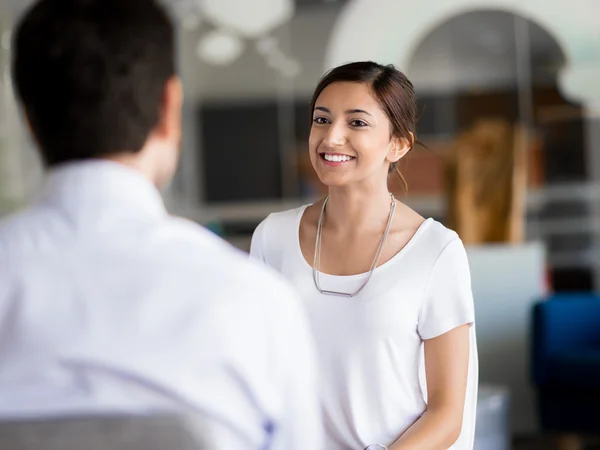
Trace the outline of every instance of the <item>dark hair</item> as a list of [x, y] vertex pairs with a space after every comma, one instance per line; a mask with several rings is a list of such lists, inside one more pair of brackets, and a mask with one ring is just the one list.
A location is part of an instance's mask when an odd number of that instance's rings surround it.
[[17, 27], [14, 40], [13, 74], [16, 90], [46, 164], [52, 165], [68, 161], [95, 158], [123, 152], [134, 153], [141, 150], [150, 132], [160, 120], [160, 108], [166, 83], [175, 73], [173, 26], [164, 10], [153, 0], [41, 0], [28, 11]]
[[[406, 76], [392, 65], [383, 65], [370, 61], [351, 63], [336, 67], [325, 74], [318, 84], [313, 95], [310, 108], [311, 122], [317, 98], [326, 87], [333, 83], [340, 82], [353, 82], [369, 84], [375, 98], [378, 102], [392, 124], [391, 136], [406, 138], [411, 144], [411, 148], [415, 143], [417, 115], [416, 97], [413, 85]], [[390, 165], [390, 172], [396, 172], [400, 178], [405, 189], [407, 189], [407, 183], [396, 162]]]

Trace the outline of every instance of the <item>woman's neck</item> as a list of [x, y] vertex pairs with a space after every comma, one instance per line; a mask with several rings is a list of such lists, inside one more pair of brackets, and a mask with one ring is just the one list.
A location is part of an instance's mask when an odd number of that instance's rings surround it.
[[329, 199], [326, 206], [325, 219], [327, 226], [335, 230], [344, 230], [351, 233], [378, 231], [387, 223], [390, 213], [391, 197], [386, 185], [375, 188], [353, 187], [330, 187], [329, 192]]

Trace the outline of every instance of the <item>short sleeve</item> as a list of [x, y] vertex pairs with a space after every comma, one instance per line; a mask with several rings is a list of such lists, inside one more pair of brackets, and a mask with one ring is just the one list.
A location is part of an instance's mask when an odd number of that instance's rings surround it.
[[266, 220], [262, 221], [255, 230], [252, 237], [250, 249], [250, 255], [252, 258], [265, 264], [267, 263], [265, 253], [265, 234]]
[[418, 319], [418, 332], [423, 340], [431, 339], [441, 335], [461, 325], [474, 323], [474, 307], [469, 266], [466, 252], [461, 240], [457, 238], [451, 241], [442, 251], [435, 262], [428, 280], [423, 301]]

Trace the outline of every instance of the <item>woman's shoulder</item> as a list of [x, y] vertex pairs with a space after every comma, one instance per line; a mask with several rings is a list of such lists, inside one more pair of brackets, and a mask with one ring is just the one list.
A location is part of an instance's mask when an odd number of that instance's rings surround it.
[[287, 210], [271, 213], [261, 222], [257, 228], [257, 232], [272, 233], [276, 233], [285, 232], [297, 228], [300, 219], [303, 213], [310, 205], [307, 204], [299, 207]]
[[296, 242], [298, 233], [298, 227], [303, 211], [310, 205], [305, 205], [300, 207], [284, 211], [271, 213], [260, 223], [254, 232], [252, 238], [250, 251], [251, 255], [264, 262], [268, 265], [279, 270], [281, 265], [281, 260], [284, 249]]
[[454, 241], [460, 242], [460, 239], [457, 233], [440, 222], [432, 218], [426, 220], [431, 222], [428, 227], [428, 237], [427, 241], [432, 245], [437, 247], [441, 250], [449, 244]]
[[460, 238], [456, 232], [433, 218], [426, 218], [417, 233], [418, 237], [415, 243], [419, 257], [423, 258], [434, 264], [442, 254], [458, 252], [464, 252], [464, 246]]
[[401, 203], [399, 211], [402, 218], [403, 223], [402, 227], [406, 228], [414, 232], [414, 236], [422, 249], [425, 247], [431, 250], [433, 254], [438, 254], [449, 244], [454, 241], [461, 242], [457, 233], [444, 225], [436, 219], [430, 217], [426, 218], [421, 215], [405, 204]]
[[287, 242], [291, 242], [298, 233], [298, 226], [304, 211], [309, 205], [299, 207], [283, 211], [270, 213], [257, 227], [253, 233], [252, 244], [254, 248], [261, 247], [277, 248]]

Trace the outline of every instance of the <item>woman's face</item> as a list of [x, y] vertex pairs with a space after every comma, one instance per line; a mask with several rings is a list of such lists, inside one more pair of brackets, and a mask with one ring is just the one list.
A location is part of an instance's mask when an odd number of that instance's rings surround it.
[[311, 162], [321, 181], [328, 186], [343, 186], [367, 180], [376, 180], [380, 178], [386, 183], [390, 163], [397, 161], [408, 149], [406, 139], [399, 139], [391, 136], [392, 127], [389, 119], [372, 94], [368, 85], [354, 82], [336, 82], [326, 87], [316, 99], [309, 141], [309, 147]]

